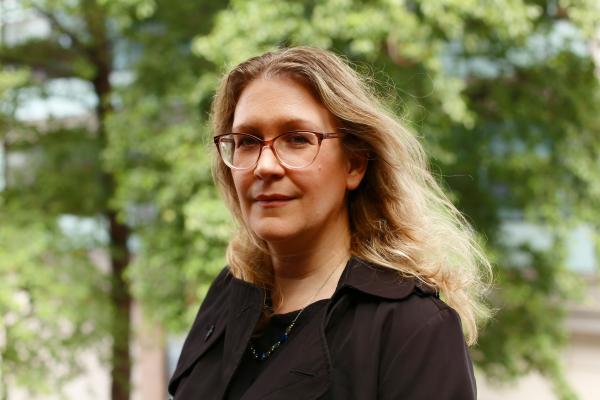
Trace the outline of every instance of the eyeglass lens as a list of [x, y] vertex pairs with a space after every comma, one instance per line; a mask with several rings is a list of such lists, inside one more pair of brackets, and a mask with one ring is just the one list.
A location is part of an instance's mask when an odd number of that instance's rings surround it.
[[[289, 167], [296, 168], [301, 168], [310, 165], [316, 157], [319, 149], [319, 143], [318, 136], [312, 132], [299, 132], [286, 133], [274, 139], [272, 147], [280, 161]], [[219, 147], [221, 155], [226, 164], [241, 169], [251, 167], [256, 164], [260, 155], [263, 142], [257, 138], [248, 135], [240, 134], [229, 134], [220, 138], [219, 143]]]

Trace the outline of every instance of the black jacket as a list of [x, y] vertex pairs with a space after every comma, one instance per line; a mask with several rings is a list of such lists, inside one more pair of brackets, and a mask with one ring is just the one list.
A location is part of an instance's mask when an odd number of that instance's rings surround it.
[[[261, 376], [244, 396], [244, 400], [358, 399], [467, 400], [476, 399], [476, 388], [471, 361], [466, 347], [457, 313], [438, 298], [436, 292], [415, 279], [401, 279], [395, 271], [372, 265], [353, 257], [345, 268], [329, 306], [319, 315], [321, 327], [295, 341], [291, 338], [286, 344], [286, 357], [271, 361], [282, 363], [278, 368], [268, 370], [270, 376]], [[175, 400], [208, 399], [221, 399], [245, 351], [262, 309], [265, 295], [261, 289], [230, 275], [226, 267], [214, 281], [201, 307], [185, 342], [176, 369], [167, 387]], [[183, 394], [181, 389], [193, 368], [202, 368], [202, 382], [193, 382], [194, 396]]]

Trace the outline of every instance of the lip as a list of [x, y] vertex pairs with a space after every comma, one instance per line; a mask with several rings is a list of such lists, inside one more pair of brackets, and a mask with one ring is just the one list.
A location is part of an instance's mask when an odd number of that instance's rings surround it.
[[284, 206], [294, 199], [294, 197], [276, 193], [274, 194], [261, 194], [255, 197], [255, 202], [260, 206], [268, 208]]

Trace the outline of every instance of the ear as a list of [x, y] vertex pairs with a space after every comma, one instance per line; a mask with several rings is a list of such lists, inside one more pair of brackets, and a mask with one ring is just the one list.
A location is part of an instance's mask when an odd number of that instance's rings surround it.
[[347, 190], [353, 190], [357, 188], [362, 180], [366, 172], [368, 164], [367, 153], [357, 153], [348, 157], [347, 164], [347, 169], [346, 186]]

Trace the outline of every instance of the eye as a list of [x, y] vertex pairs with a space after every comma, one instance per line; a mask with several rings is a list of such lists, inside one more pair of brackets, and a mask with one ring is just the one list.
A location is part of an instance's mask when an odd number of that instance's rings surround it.
[[286, 144], [297, 146], [310, 145], [316, 141], [316, 137], [313, 133], [309, 132], [291, 132], [285, 135], [284, 135], [283, 139]]
[[241, 135], [236, 135], [235, 141], [237, 149], [238, 148], [248, 148], [258, 146], [260, 145], [259, 141], [255, 138], [251, 136]]

